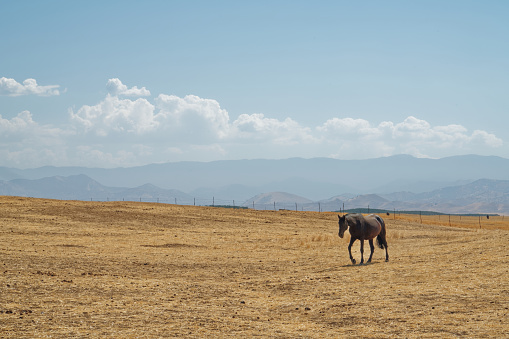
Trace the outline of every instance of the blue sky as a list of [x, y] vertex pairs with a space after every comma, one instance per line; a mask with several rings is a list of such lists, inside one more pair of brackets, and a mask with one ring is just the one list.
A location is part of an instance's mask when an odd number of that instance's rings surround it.
[[0, 1], [0, 116], [0, 166], [27, 168], [47, 165], [66, 166], [113, 167], [186, 160], [205, 161], [228, 159], [310, 157], [330, 157], [342, 159], [360, 159], [402, 154], [434, 158], [465, 154], [495, 155], [509, 158], [509, 43], [509, 1], [499, 1], [126, 1]]

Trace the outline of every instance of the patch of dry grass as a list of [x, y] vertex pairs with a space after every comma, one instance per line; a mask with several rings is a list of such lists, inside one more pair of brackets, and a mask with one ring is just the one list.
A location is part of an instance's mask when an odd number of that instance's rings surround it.
[[[506, 250], [509, 239], [509, 232], [502, 222], [495, 230], [425, 224], [400, 218], [386, 220], [391, 261], [384, 263], [384, 251], [376, 248], [372, 265], [350, 265], [347, 249], [348, 237], [338, 238], [337, 215], [328, 213], [259, 211], [123, 202], [82, 202], [0, 197], [0, 337], [240, 337], [397, 337], [503, 337], [509, 330], [506, 320], [509, 306], [509, 255]], [[360, 256], [356, 242], [354, 257]]]
[[486, 229], [491, 230], [498, 229], [509, 230], [509, 217], [503, 216], [490, 216], [489, 218], [486, 216], [471, 216], [449, 215], [427, 215], [405, 214], [402, 215], [394, 214], [386, 218], [394, 220], [406, 221], [416, 223], [431, 225], [447, 226], [476, 229]]

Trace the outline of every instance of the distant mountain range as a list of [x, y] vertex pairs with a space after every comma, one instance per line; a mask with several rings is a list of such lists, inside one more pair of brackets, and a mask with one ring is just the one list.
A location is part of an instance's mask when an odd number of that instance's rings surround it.
[[339, 160], [324, 158], [306, 159], [218, 161], [205, 163], [197, 162], [184, 162], [148, 165], [139, 167], [106, 169], [75, 167], [45, 167], [34, 169], [17, 169], [0, 167], [0, 195], [8, 195], [81, 200], [128, 200], [201, 205], [242, 205], [259, 208], [279, 208], [305, 210], [339, 210], [344, 204], [346, 208], [369, 208], [395, 210], [430, 210], [447, 213], [492, 213], [509, 214], [509, 159], [471, 155], [436, 159], [420, 159], [409, 156], [401, 156], [364, 160]]
[[316, 200], [346, 192], [357, 194], [399, 192], [404, 191], [416, 193], [428, 192], [435, 189], [467, 183], [480, 179], [509, 180], [509, 159], [497, 157], [472, 155], [451, 157], [439, 159], [425, 159], [402, 155], [375, 159], [359, 160], [340, 160], [328, 158], [318, 158], [308, 159], [296, 158], [277, 160], [241, 160], [202, 162], [177, 162], [126, 168], [47, 167], [31, 169], [19, 169], [0, 167], [0, 180], [25, 179], [33, 180], [56, 176], [68, 177], [74, 175], [84, 174], [104, 185], [112, 187], [138, 187], [148, 183], [164, 189], [176, 189], [194, 195], [201, 192], [227, 199], [244, 200], [258, 193], [277, 191], [295, 194]]
[[262, 194], [249, 199], [244, 205], [248, 207], [254, 202], [257, 207], [263, 209], [273, 209], [276, 201], [276, 208], [307, 210], [336, 211], [343, 208], [348, 209], [365, 208], [404, 211], [432, 211], [444, 213], [465, 214], [491, 213], [509, 215], [509, 180], [501, 180], [481, 179], [465, 185], [454, 186], [417, 194], [408, 192], [403, 192], [387, 194], [369, 194], [354, 196], [347, 194], [313, 202], [301, 197], [299, 201], [294, 195], [284, 194], [280, 192]]
[[0, 181], [0, 195], [9, 195], [42, 198], [68, 200], [93, 200], [98, 201], [117, 200], [154, 202], [158, 202], [176, 203], [193, 201], [193, 197], [185, 193], [178, 190], [169, 190], [159, 188], [151, 184], [147, 184], [133, 188], [109, 187], [101, 184], [85, 175], [81, 174], [66, 177], [58, 176], [32, 180], [24, 179], [16, 179], [8, 181]]

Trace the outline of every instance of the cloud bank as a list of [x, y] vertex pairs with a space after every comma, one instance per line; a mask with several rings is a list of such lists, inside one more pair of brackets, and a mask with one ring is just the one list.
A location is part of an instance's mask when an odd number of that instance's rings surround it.
[[9, 96], [35, 95], [40, 96], [55, 96], [60, 95], [59, 85], [53, 85], [41, 86], [37, 84], [36, 80], [31, 78], [24, 80], [22, 84], [19, 83], [15, 80], [10, 78], [2, 77], [0, 80], [0, 95]]
[[0, 115], [0, 151], [3, 161], [0, 165], [18, 167], [31, 167], [47, 165], [68, 165], [102, 167], [132, 166], [151, 163], [187, 160], [207, 161], [225, 159], [257, 158], [330, 157], [345, 159], [357, 159], [387, 156], [398, 154], [408, 154], [420, 157], [440, 157], [462, 154], [494, 154], [504, 146], [504, 141], [493, 134], [480, 130], [470, 131], [463, 126], [456, 124], [435, 127], [425, 120], [410, 116], [400, 122], [384, 121], [375, 124], [367, 120], [344, 117], [333, 117], [316, 126], [305, 126], [290, 117], [282, 120], [267, 117], [263, 114], [241, 114], [234, 120], [216, 100], [190, 95], [180, 97], [163, 93], [150, 100], [150, 92], [144, 87], [127, 87], [118, 79], [109, 79], [106, 85], [108, 92], [105, 98], [93, 105], [84, 105], [76, 110], [70, 109], [67, 121], [60, 126], [41, 125], [35, 122], [30, 112], [25, 111], [10, 119], [3, 119]]

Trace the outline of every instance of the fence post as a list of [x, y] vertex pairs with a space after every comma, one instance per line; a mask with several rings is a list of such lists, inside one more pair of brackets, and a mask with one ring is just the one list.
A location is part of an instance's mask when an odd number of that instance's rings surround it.
[[298, 210], [297, 203], [295, 203], [296, 209], [297, 212]]
[[274, 211], [276, 211], [276, 202], [274, 200]]

